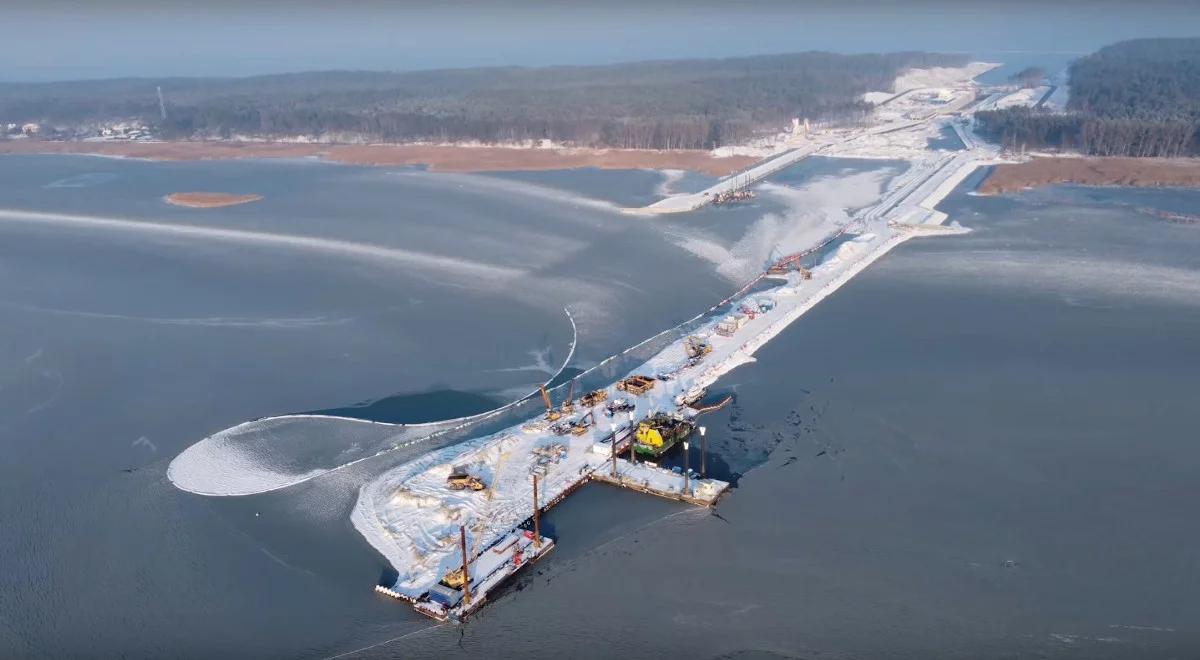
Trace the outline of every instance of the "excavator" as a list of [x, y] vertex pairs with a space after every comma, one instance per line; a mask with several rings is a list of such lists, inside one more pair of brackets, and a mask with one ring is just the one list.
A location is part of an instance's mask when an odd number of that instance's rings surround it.
[[812, 277], [812, 272], [800, 264], [800, 260], [803, 254], [799, 254], [783, 258], [771, 265], [767, 272], [769, 275], [785, 275], [793, 269], [800, 274], [800, 279], [809, 281]]
[[547, 411], [545, 416], [547, 421], [554, 422], [560, 419], [562, 415], [559, 411], [554, 408], [546, 388], [543, 385], [540, 389]]

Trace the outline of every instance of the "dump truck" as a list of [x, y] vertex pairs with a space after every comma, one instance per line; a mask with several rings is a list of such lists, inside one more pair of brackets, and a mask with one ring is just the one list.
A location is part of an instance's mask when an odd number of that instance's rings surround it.
[[464, 490], [469, 488], [474, 491], [480, 491], [486, 488], [486, 485], [478, 478], [472, 475], [464, 467], [454, 467], [447, 478], [448, 487], [452, 490]]
[[639, 454], [654, 457], [658, 457], [664, 454], [678, 442], [687, 438], [695, 428], [695, 424], [689, 420], [678, 416], [658, 413], [640, 422], [635, 433], [635, 451]]
[[619, 390], [624, 391], [636, 396], [644, 394], [653, 388], [655, 384], [655, 379], [644, 375], [635, 375], [619, 381], [616, 387]]

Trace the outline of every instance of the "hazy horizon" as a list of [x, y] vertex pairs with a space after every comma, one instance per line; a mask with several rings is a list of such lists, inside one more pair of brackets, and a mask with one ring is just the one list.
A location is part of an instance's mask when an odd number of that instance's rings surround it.
[[567, 6], [527, 1], [502, 7], [484, 3], [461, 2], [431, 6], [414, 3], [351, 2], [334, 5], [299, 2], [290, 4], [213, 2], [201, 8], [167, 0], [158, 2], [118, 1], [101, 6], [52, 0], [30, 7], [5, 9], [0, 20], [0, 82], [30, 82], [124, 77], [224, 77], [326, 70], [396, 71], [484, 66], [587, 65], [651, 59], [724, 57], [820, 50], [845, 53], [920, 50], [944, 52], [1082, 54], [1118, 40], [1143, 37], [1200, 36], [1200, 10], [1192, 3], [1160, 1], [1131, 6], [1105, 2], [971, 4], [967, 2], [779, 2], [663, 4], [583, 2]]

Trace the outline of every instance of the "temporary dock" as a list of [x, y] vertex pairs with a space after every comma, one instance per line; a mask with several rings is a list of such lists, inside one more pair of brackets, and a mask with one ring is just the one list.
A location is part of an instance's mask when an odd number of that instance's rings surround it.
[[[483, 605], [490, 593], [526, 566], [539, 560], [554, 548], [556, 541], [539, 533], [538, 517], [565, 499], [576, 490], [592, 480], [698, 506], [713, 506], [730, 485], [725, 481], [697, 477], [690, 472], [677, 472], [649, 463], [616, 458], [611, 446], [605, 461], [602, 448], [593, 447], [585, 458], [587, 469], [580, 471], [578, 478], [547, 501], [531, 508], [533, 516], [481, 552], [468, 552], [464, 527], [461, 547], [463, 562], [420, 593], [394, 585], [376, 585], [375, 592], [412, 604], [418, 612], [440, 621], [463, 619]], [[616, 442], [618, 451], [628, 447], [632, 438], [627, 435]], [[450, 575], [454, 575], [454, 586], [448, 584]], [[462, 575], [468, 576], [463, 585]]]

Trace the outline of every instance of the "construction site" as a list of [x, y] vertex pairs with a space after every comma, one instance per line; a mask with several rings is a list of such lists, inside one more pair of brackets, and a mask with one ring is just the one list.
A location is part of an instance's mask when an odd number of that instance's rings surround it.
[[[834, 157], [905, 159], [909, 167], [891, 179], [873, 204], [853, 210], [786, 254], [769, 256], [741, 288], [702, 312], [556, 385], [486, 413], [429, 424], [398, 425], [315, 415], [276, 416], [244, 423], [196, 443], [173, 461], [167, 474], [178, 488], [208, 495], [241, 495], [279, 489], [402, 450], [407, 458], [374, 475], [361, 487], [350, 517], [355, 528], [395, 571], [376, 590], [438, 620], [461, 620], [482, 606], [501, 583], [554, 549], [557, 540], [542, 532], [539, 517], [585, 484], [599, 482], [696, 506], [714, 506], [731, 485], [710, 475], [704, 414], [727, 404], [730, 398], [711, 394], [719, 378], [754, 359], [757, 350], [887, 252], [913, 237], [964, 233], [934, 207], [981, 165], [998, 161], [999, 152], [972, 138], [971, 113], [977, 90], [969, 77], [990, 64], [959, 72], [934, 95], [920, 89], [896, 90], [879, 107], [877, 124], [797, 135], [793, 147], [703, 191], [672, 196], [644, 208], [622, 210], [643, 215], [674, 213], [753, 198], [751, 186], [817, 152]], [[304, 443], [270, 443], [285, 429], [298, 429], [319, 440], [351, 434], [363, 440], [325, 466], [287, 471], [246, 460], [246, 448], [268, 443], [272, 451], [288, 451]], [[963, 137], [963, 150], [931, 150], [926, 139], [950, 128]]]
[[[393, 584], [376, 585], [379, 593], [411, 603], [417, 611], [438, 620], [462, 619], [484, 603], [490, 590], [553, 549], [556, 541], [542, 534], [539, 517], [586, 483], [595, 481], [699, 506], [713, 506], [730, 484], [707, 476], [707, 454], [699, 415], [722, 407], [730, 398], [703, 405], [706, 389], [694, 385], [681, 393], [673, 382], [684, 370], [697, 368], [713, 350], [706, 339], [689, 335], [674, 373], [632, 374], [607, 389], [589, 391], [575, 399], [573, 386], [568, 386], [566, 398], [556, 403], [546, 389], [541, 390], [544, 414], [465, 451], [456, 446], [454, 465], [439, 464], [414, 474], [397, 475], [400, 481], [385, 485], [393, 512], [404, 517], [421, 515], [422, 538], [410, 538], [410, 551], [421, 557], [424, 570], [400, 576]], [[676, 449], [684, 465], [667, 468], [659, 462]], [[511, 528], [496, 534], [497, 519], [515, 522]], [[695, 466], [690, 464], [693, 449], [700, 450]], [[699, 433], [698, 447], [691, 441]]]
[[[490, 590], [553, 549], [555, 541], [541, 533], [538, 517], [585, 484], [595, 481], [699, 506], [713, 506], [730, 485], [707, 475], [705, 433], [700, 416], [729, 400], [707, 401], [709, 389], [727, 372], [754, 360], [753, 353], [787, 326], [889, 250], [915, 236], [961, 233], [961, 228], [941, 226], [947, 217], [932, 207], [976, 167], [975, 154], [962, 151], [930, 168], [918, 168], [898, 178], [895, 188], [875, 205], [858, 211], [850, 222], [806, 250], [776, 259], [742, 289], [676, 329], [674, 336], [660, 351], [611, 384], [576, 396], [574, 381], [566, 385], [562, 400], [541, 389], [542, 414], [494, 433], [440, 449], [387, 472], [362, 488], [353, 516], [355, 526], [398, 572], [394, 582], [377, 586], [377, 592], [411, 603], [418, 612], [439, 620], [462, 619], [483, 604]], [[679, 464], [669, 469], [661, 463], [678, 452]]]

